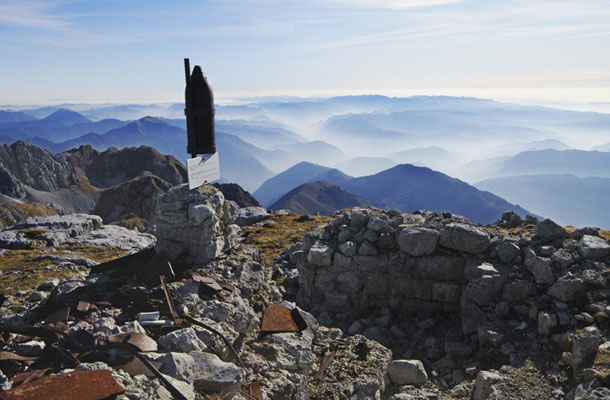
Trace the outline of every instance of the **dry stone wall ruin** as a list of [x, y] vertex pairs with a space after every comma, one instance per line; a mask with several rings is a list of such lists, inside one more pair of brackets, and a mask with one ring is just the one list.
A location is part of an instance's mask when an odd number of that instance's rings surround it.
[[356, 321], [360, 318], [375, 318], [389, 313], [395, 320], [413, 315], [425, 318], [440, 313], [458, 313], [463, 334], [479, 333], [487, 327], [523, 329], [527, 326], [536, 326], [539, 335], [548, 336], [559, 342], [567, 342], [566, 330], [592, 323], [594, 314], [607, 311], [610, 291], [605, 288], [604, 272], [610, 263], [610, 246], [594, 229], [586, 228], [570, 234], [551, 220], [546, 220], [536, 225], [533, 235], [511, 234], [498, 229], [484, 228], [456, 215], [426, 212], [405, 214], [368, 209], [352, 209], [337, 216], [326, 225], [309, 231], [302, 244], [294, 246], [288, 253], [291, 262], [298, 267], [300, 286], [296, 303], [318, 315], [325, 313], [337, 321]]

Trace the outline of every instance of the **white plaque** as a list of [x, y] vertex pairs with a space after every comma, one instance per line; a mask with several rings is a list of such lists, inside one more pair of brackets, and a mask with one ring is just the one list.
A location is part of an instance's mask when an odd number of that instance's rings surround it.
[[204, 183], [208, 183], [220, 179], [219, 157], [217, 153], [216, 153], [202, 157], [198, 157], [187, 160], [187, 171], [188, 175], [189, 189], [193, 189], [203, 185]]

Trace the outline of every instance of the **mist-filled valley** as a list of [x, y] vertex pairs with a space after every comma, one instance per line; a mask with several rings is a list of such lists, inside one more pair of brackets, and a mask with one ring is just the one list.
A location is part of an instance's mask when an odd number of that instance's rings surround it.
[[[367, 95], [314, 99], [304, 98], [276, 99], [254, 102], [243, 101], [237, 105], [216, 105], [216, 140], [220, 158], [221, 182], [238, 184], [253, 194], [262, 205], [273, 208], [275, 202], [297, 187], [310, 182], [325, 181], [338, 186], [352, 196], [379, 207], [411, 211], [424, 208], [457, 213], [482, 223], [491, 223], [505, 211], [548, 217], [567, 225], [610, 227], [610, 216], [606, 209], [610, 191], [610, 114], [513, 104], [475, 98], [438, 96], [419, 96], [400, 98]], [[64, 104], [39, 108], [5, 108], [0, 114], [0, 140], [8, 145], [20, 139], [57, 154], [87, 144], [98, 150], [148, 145], [185, 163], [187, 138], [183, 104], [132, 105], [108, 105]], [[451, 205], [462, 202], [462, 208]]]

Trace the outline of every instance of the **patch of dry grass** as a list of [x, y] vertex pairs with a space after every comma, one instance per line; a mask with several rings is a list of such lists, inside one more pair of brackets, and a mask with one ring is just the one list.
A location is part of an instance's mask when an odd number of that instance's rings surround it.
[[62, 245], [57, 247], [46, 247], [24, 250], [6, 250], [0, 257], [0, 270], [2, 274], [0, 278], [0, 293], [13, 296], [17, 291], [34, 289], [50, 278], [68, 278], [75, 275], [75, 271], [70, 270], [55, 266], [47, 268], [51, 263], [48, 259], [36, 260], [37, 256], [48, 255], [58, 256], [67, 255], [86, 257], [101, 263], [126, 255], [126, 252], [118, 248], [111, 247]]
[[275, 257], [281, 254], [284, 249], [289, 247], [302, 240], [305, 232], [310, 228], [327, 223], [331, 217], [319, 216], [315, 216], [313, 221], [299, 221], [301, 215], [271, 215], [265, 220], [274, 222], [265, 226], [254, 226], [244, 227], [242, 231], [245, 244], [252, 245], [258, 248], [262, 252], [262, 256], [265, 266], [269, 267], [273, 265]]
[[39, 202], [34, 202], [32, 203], [5, 203], [0, 205], [0, 227], [7, 227], [12, 225], [19, 221], [29, 217], [38, 216], [44, 216], [57, 215], [58, 213], [54, 207], [48, 204]]

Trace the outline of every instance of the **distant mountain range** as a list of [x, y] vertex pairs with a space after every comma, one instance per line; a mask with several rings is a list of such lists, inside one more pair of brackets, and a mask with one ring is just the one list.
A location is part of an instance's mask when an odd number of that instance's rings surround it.
[[339, 170], [307, 162], [301, 162], [265, 181], [252, 195], [264, 206], [268, 207], [277, 202], [282, 196], [296, 187], [308, 182], [321, 181], [325, 181], [339, 185], [353, 178], [345, 174]]
[[316, 181], [301, 185], [284, 195], [280, 199], [269, 207], [274, 210], [287, 209], [300, 214], [311, 214], [330, 215], [337, 211], [342, 209], [360, 206], [374, 206], [372, 201], [359, 197], [347, 192], [345, 189], [326, 181]]
[[558, 150], [549, 149], [545, 150], [523, 152], [511, 157], [506, 156], [473, 162], [466, 165], [461, 169], [460, 175], [472, 181], [478, 181], [491, 178], [524, 175], [551, 174], [571, 174], [583, 177], [593, 176], [610, 178], [610, 152], [574, 150]]
[[564, 225], [593, 226], [605, 229], [610, 229], [610, 214], [608, 207], [610, 196], [610, 178], [590, 177], [579, 177], [569, 174], [542, 174], [538, 175], [516, 176], [491, 179], [476, 183], [476, 187], [494, 192], [510, 201], [518, 202], [533, 212], [543, 214]]
[[[513, 211], [523, 216], [531, 213], [519, 206], [510, 203], [494, 194], [482, 191], [464, 182], [428, 168], [414, 166], [407, 164], [399, 165], [373, 175], [355, 178], [346, 175], [338, 170], [309, 163], [302, 162], [268, 180], [253, 194], [262, 204], [277, 208], [289, 208], [294, 205], [311, 213], [316, 210], [314, 206], [319, 207], [319, 213], [330, 208], [340, 200], [330, 200], [331, 194], [359, 201], [370, 200], [376, 207], [391, 208], [406, 212], [422, 209], [451, 212], [462, 215], [474, 221], [486, 224], [496, 221], [505, 211]], [[328, 181], [344, 189], [347, 193], [339, 192], [330, 185], [302, 185], [313, 181]], [[324, 192], [318, 196], [314, 194], [316, 188]], [[301, 188], [296, 191], [295, 186]]]

